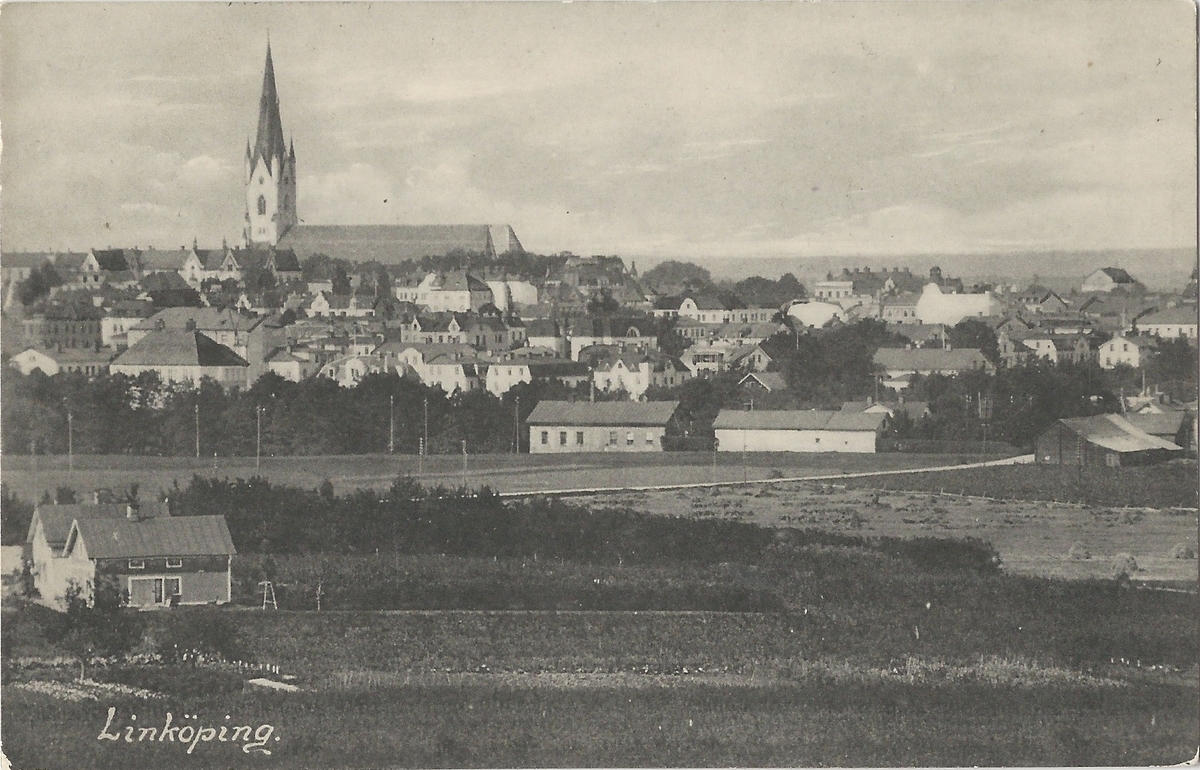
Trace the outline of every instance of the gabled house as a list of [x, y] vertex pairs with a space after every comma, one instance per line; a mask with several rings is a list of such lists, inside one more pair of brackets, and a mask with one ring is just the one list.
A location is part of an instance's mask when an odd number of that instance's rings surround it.
[[978, 370], [992, 371], [993, 367], [980, 350], [964, 348], [960, 349], [938, 348], [916, 349], [896, 349], [882, 348], [877, 350], [873, 358], [875, 365], [884, 371], [887, 378], [883, 384], [897, 391], [907, 387], [913, 375], [927, 376], [937, 374], [953, 376], [963, 372]]
[[195, 330], [162, 330], [150, 332], [117, 356], [109, 366], [112, 373], [136, 377], [145, 372], [155, 372], [164, 383], [177, 383], [199, 388], [202, 378], [210, 378], [224, 387], [248, 387], [249, 363], [230, 348]]
[[75, 521], [95, 519], [122, 520], [135, 517], [143, 519], [169, 517], [170, 513], [166, 502], [142, 502], [102, 503], [98, 492], [92, 503], [58, 505], [40, 504], [36, 507], [30, 523], [24, 548], [24, 557], [29, 563], [35, 587], [42, 601], [51, 606], [61, 606], [72, 578], [76, 578], [82, 589], [88, 571], [77, 575], [76, 565], [63, 560], [63, 553]]
[[1153, 337], [1129, 337], [1119, 334], [1101, 345], [1098, 354], [1099, 365], [1103, 368], [1110, 369], [1120, 365], [1124, 365], [1136, 368], [1143, 366], [1150, 355], [1156, 351], [1158, 346], [1158, 339]]
[[231, 602], [231, 559], [236, 552], [224, 517], [216, 515], [142, 518], [135, 510], [132, 515], [122, 518], [87, 518], [74, 520], [61, 556], [62, 574], [84, 588], [85, 596], [90, 595], [99, 579], [116, 581], [128, 606], [144, 609], [162, 608], [178, 605], [223, 604]]
[[874, 453], [887, 416], [883, 413], [860, 413], [812, 410], [736, 410], [722, 409], [713, 423], [718, 452], [827, 452]]
[[488, 391], [499, 397], [519, 383], [528, 383], [536, 381], [559, 381], [571, 388], [592, 379], [592, 372], [586, 363], [559, 358], [541, 357], [515, 357], [490, 363], [486, 369], [486, 387]]
[[1138, 318], [1135, 322], [1136, 329], [1139, 333], [1160, 338], [1183, 338], [1193, 341], [1197, 340], [1197, 334], [1200, 323], [1196, 305], [1167, 308], [1163, 310], [1148, 313]]
[[1125, 416], [1114, 414], [1094, 415], [1096, 416], [1061, 419], [1035, 439], [1035, 459], [1038, 464], [1114, 467], [1148, 464], [1167, 460], [1183, 452], [1180, 446], [1152, 435], [1131, 423]]
[[1124, 269], [1111, 267], [1105, 267], [1097, 270], [1087, 276], [1081, 286], [1081, 292], [1085, 293], [1094, 292], [1110, 292], [1118, 288], [1129, 288], [1137, 285], [1137, 281]]
[[486, 282], [464, 270], [442, 273], [429, 273], [419, 286], [417, 292], [416, 304], [424, 307], [431, 312], [477, 312], [486, 305], [495, 305], [495, 299], [491, 289]]
[[624, 390], [631, 400], [640, 400], [651, 387], [675, 387], [692, 378], [693, 374], [680, 360], [651, 351], [611, 353], [597, 360], [591, 376], [597, 390], [608, 392]]
[[778, 372], [752, 371], [744, 376], [739, 382], [739, 386], [749, 391], [774, 392], [787, 390], [787, 385], [784, 375]]
[[19, 370], [23, 374], [27, 375], [34, 371], [40, 371], [50, 377], [62, 372], [78, 372], [90, 378], [99, 376], [108, 372], [112, 356], [110, 351], [77, 348], [73, 349], [69, 348], [58, 351], [52, 351], [35, 348], [28, 348], [9, 359], [9, 365]]
[[657, 349], [658, 345], [656, 324], [654, 318], [633, 316], [600, 316], [578, 319], [568, 330], [571, 358], [578, 361], [580, 351], [588, 347], [599, 345], [610, 346], [618, 346], [625, 345], [627, 349]]

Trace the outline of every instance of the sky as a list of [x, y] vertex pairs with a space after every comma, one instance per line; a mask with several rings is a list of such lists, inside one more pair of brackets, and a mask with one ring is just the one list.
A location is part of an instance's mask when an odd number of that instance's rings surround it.
[[241, 242], [245, 143], [255, 130], [267, 38], [272, 46], [284, 130], [296, 143], [299, 215], [308, 224], [509, 223], [530, 251], [656, 258], [787, 257], [1190, 247], [1196, 243], [1196, 27], [1193, 4], [1179, 0], [998, 2], [653, 3], [93, 4], [9, 4], [0, 12], [0, 237], [6, 251]]

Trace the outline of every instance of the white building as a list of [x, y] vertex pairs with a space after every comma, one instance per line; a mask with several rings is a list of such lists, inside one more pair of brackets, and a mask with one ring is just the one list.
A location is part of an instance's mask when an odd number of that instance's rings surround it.
[[1135, 324], [1139, 332], [1151, 336], [1163, 338], [1176, 338], [1197, 339], [1199, 320], [1196, 305], [1169, 308], [1149, 314], [1138, 319]]
[[819, 328], [823, 327], [832, 320], [841, 319], [844, 315], [843, 309], [838, 305], [826, 302], [810, 301], [793, 303], [788, 310], [788, 315], [804, 326]]
[[823, 452], [876, 453], [877, 440], [887, 417], [885, 413], [824, 411], [775, 410], [721, 410], [713, 424], [719, 451], [726, 452], [754, 451], [759, 452]]
[[1125, 365], [1135, 368], [1141, 367], [1157, 346], [1154, 338], [1140, 337], [1127, 337], [1119, 335], [1101, 345], [1098, 357], [1099, 364], [1103, 368], [1110, 369], [1120, 365]]
[[621, 402], [567, 402], [542, 400], [525, 421], [529, 429], [529, 452], [534, 453], [630, 452], [663, 452], [663, 440], [679, 406], [679, 401]]
[[974, 317], [979, 318], [998, 315], [1002, 312], [1003, 306], [989, 291], [979, 294], [943, 294], [940, 286], [932, 282], [926, 285], [916, 305], [917, 318], [924, 324], [934, 323], [952, 326], [967, 318]]

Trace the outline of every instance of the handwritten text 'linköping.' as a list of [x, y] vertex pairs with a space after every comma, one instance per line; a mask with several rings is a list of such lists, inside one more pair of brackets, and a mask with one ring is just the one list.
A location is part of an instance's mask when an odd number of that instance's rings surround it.
[[[198, 715], [184, 714], [180, 724], [173, 725], [173, 714], [167, 711], [162, 727], [140, 727], [134, 724], [139, 719], [135, 713], [130, 715], [128, 724], [122, 726], [120, 722], [114, 727], [116, 707], [109, 707], [106, 722], [97, 740], [130, 743], [152, 742], [156, 743], [175, 742], [187, 745], [186, 754], [192, 754], [198, 744], [212, 742], [232, 743], [243, 742], [242, 751], [247, 754], [257, 752], [267, 755], [272, 753], [266, 747], [273, 736], [274, 726], [265, 723], [253, 729], [248, 725], [236, 725], [204, 726], [186, 722], [198, 719]], [[280, 736], [274, 736], [274, 741], [280, 741]], [[231, 720], [230, 716], [226, 715], [224, 720]]]

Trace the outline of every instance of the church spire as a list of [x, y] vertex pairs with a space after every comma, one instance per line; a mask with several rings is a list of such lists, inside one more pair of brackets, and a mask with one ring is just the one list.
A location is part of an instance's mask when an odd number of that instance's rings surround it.
[[257, 135], [254, 151], [255, 157], [260, 157], [268, 161], [277, 158], [281, 161], [287, 157], [279, 109], [279, 105], [270, 46], [268, 41], [260, 107]]

